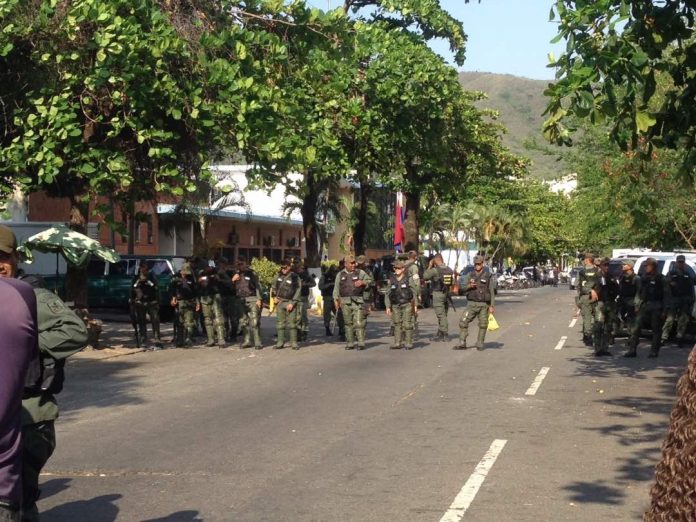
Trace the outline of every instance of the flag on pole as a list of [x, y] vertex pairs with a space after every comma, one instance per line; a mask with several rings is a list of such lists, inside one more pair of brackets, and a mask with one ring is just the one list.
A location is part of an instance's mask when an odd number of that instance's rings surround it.
[[393, 243], [397, 250], [398, 251], [402, 251], [402, 247], [404, 240], [404, 229], [403, 224], [404, 220], [405, 200], [402, 192], [398, 192], [396, 195], [394, 235], [394, 239]]

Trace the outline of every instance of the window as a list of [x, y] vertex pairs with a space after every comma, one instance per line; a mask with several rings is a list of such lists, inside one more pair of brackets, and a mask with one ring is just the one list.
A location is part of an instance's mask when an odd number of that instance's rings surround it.
[[92, 259], [89, 263], [87, 267], [87, 273], [88, 277], [99, 277], [104, 275], [106, 262], [98, 259]]
[[171, 270], [166, 260], [155, 260], [151, 259], [146, 262], [151, 273], [156, 276], [163, 275], [167, 275], [171, 274]]

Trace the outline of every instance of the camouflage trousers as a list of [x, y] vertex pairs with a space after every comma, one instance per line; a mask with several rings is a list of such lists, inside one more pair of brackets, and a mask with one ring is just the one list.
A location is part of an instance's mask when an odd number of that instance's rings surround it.
[[359, 349], [365, 347], [365, 321], [363, 304], [362, 299], [358, 300], [349, 298], [343, 298], [341, 306], [345, 326], [346, 348], [350, 349], [354, 347], [356, 342]]
[[391, 313], [392, 323], [394, 330], [393, 348], [404, 346], [407, 350], [413, 347], [414, 316], [412, 303], [405, 303], [403, 304], [393, 304], [391, 308]]
[[224, 319], [225, 330], [227, 339], [230, 340], [237, 336], [239, 329], [239, 321], [243, 312], [243, 300], [233, 295], [221, 295], [221, 302]]
[[448, 324], [447, 315], [448, 311], [447, 294], [439, 291], [434, 291], [432, 294], [432, 305], [438, 321], [438, 332], [448, 336]]
[[254, 346], [261, 347], [260, 318], [260, 309], [257, 305], [257, 299], [254, 295], [253, 297], [243, 298], [239, 299], [241, 305], [240, 309], [242, 313], [240, 317], [239, 324], [242, 330], [244, 338], [242, 346], [251, 346], [252, 342]]
[[297, 304], [298, 312], [298, 331], [301, 335], [306, 336], [309, 331], [309, 326], [308, 311], [310, 307], [309, 302], [309, 296], [302, 296]]
[[595, 353], [607, 351], [613, 335], [617, 314], [617, 303], [598, 301], [594, 307], [593, 330], [593, 344]]
[[466, 346], [466, 342], [468, 335], [469, 324], [478, 318], [478, 335], [476, 345], [477, 348], [483, 348], [488, 325], [488, 309], [490, 305], [484, 302], [469, 301], [460, 319], [459, 324], [460, 331], [459, 336], [461, 346]]
[[178, 346], [191, 344], [195, 329], [195, 321], [196, 299], [190, 299], [188, 300], [180, 300], [177, 302], [177, 306], [175, 322], [175, 341]]
[[215, 337], [217, 334], [217, 341], [219, 345], [224, 345], [225, 341], [225, 322], [221, 296], [218, 293], [211, 296], [204, 296], [200, 298], [201, 305], [203, 316], [207, 337], [208, 345], [215, 345]]
[[286, 328], [291, 348], [297, 347], [298, 308], [296, 303], [292, 310], [288, 312], [287, 307], [291, 302], [290, 300], [280, 299], [276, 306], [276, 311], [277, 319], [276, 323], [277, 331], [277, 337], [276, 348], [282, 348], [285, 343]]
[[593, 334], [593, 325], [595, 310], [597, 303], [590, 301], [591, 297], [589, 294], [583, 294], [578, 297], [576, 303], [580, 309], [583, 322], [582, 328], [584, 337], [592, 338]]
[[676, 336], [677, 340], [682, 340], [686, 332], [691, 316], [693, 305], [693, 301], [681, 298], [682, 297], [676, 297], [673, 304], [667, 309], [667, 313], [661, 335], [661, 340], [663, 344], [667, 342], [671, 334], [676, 322]]
[[41, 492], [39, 487], [40, 473], [54, 451], [56, 443], [54, 420], [22, 426], [22, 441], [23, 445], [22, 458], [22, 486], [23, 490], [22, 511], [22, 522], [39, 522], [39, 512], [36, 504]]

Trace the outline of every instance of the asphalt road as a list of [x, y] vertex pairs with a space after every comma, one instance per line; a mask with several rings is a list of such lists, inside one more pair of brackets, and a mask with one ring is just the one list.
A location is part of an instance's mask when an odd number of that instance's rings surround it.
[[[502, 293], [496, 313], [501, 329], [488, 335], [485, 351], [452, 351], [454, 343], [428, 343], [436, 325], [430, 309], [421, 313], [420, 339], [413, 351], [389, 350], [388, 324], [382, 311], [369, 318], [367, 351], [345, 351], [340, 344], [323, 344], [321, 320], [312, 318], [313, 343], [299, 350], [179, 349], [142, 353], [101, 361], [73, 361], [69, 365], [66, 389], [60, 396], [62, 415], [58, 422], [58, 447], [46, 470], [40, 507], [44, 521], [433, 521], [559, 521], [640, 520], [648, 501], [648, 493], [674, 397], [676, 381], [684, 369], [689, 350], [666, 347], [658, 359], [647, 359], [647, 341], [643, 339], [639, 359], [594, 358], [580, 342], [580, 324], [569, 327], [574, 313], [572, 294], [564, 287]], [[450, 334], [456, 333], [460, 312], [450, 314]], [[264, 318], [265, 337], [270, 340], [271, 318]]]

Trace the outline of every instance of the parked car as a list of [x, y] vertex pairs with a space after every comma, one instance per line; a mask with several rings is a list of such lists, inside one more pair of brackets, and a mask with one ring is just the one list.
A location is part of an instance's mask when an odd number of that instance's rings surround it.
[[569, 288], [570, 290], [574, 290], [577, 288], [578, 278], [581, 268], [582, 267], [574, 267], [570, 270], [569, 275]]
[[[109, 263], [97, 258], [92, 258], [87, 266], [88, 288], [88, 307], [93, 308], [108, 308], [127, 309], [130, 295], [132, 281], [138, 272], [138, 267], [142, 261], [146, 262], [151, 272], [157, 277], [162, 307], [161, 312], [162, 317], [166, 318], [171, 316], [171, 308], [169, 304], [169, 287], [172, 275], [179, 270], [185, 261], [185, 257], [169, 256], [147, 256], [123, 255], [118, 263]], [[64, 275], [60, 275], [56, 281], [56, 276], [44, 276], [48, 289], [57, 288], [60, 295], [64, 295]]]

